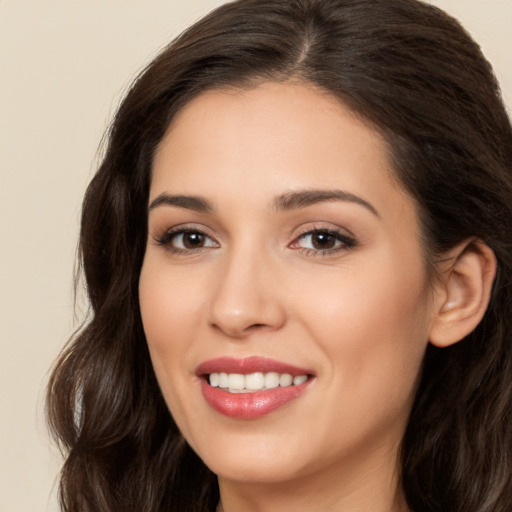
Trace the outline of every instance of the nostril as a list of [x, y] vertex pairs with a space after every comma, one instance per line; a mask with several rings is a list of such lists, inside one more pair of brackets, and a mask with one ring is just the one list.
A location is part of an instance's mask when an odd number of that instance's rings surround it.
[[243, 338], [252, 333], [271, 331], [278, 329], [284, 325], [286, 316], [283, 305], [274, 297], [258, 297], [254, 294], [237, 295], [233, 293], [229, 294], [226, 287], [222, 293], [216, 295], [212, 299], [207, 316], [208, 324], [233, 338]]

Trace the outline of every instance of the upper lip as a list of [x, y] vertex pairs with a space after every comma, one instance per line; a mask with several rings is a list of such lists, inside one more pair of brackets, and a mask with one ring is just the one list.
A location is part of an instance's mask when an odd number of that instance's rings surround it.
[[292, 376], [305, 375], [310, 375], [314, 373], [310, 370], [302, 368], [279, 361], [263, 357], [253, 356], [244, 358], [222, 357], [205, 361], [198, 366], [196, 370], [196, 375], [201, 375], [224, 372], [229, 373], [248, 374], [258, 372], [266, 373], [273, 372], [291, 374]]

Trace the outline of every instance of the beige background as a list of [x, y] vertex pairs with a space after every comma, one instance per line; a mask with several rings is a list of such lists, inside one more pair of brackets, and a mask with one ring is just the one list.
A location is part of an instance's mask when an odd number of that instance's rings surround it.
[[[42, 404], [43, 390], [51, 363], [77, 323], [73, 310], [72, 277], [81, 197], [96, 164], [95, 156], [101, 136], [127, 83], [156, 50], [202, 14], [224, 1], [218, 0], [73, 0], [48, 1], [0, 0], [0, 344], [0, 512], [57, 511], [54, 484], [60, 461], [46, 434]], [[508, 49], [512, 47], [512, 0], [437, 0], [433, 2], [457, 16], [474, 35], [495, 67], [508, 104], [512, 106], [512, 60]]]

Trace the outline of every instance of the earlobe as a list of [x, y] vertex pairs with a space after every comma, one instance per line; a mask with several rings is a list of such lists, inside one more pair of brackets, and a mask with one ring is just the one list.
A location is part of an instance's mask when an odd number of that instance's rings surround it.
[[430, 342], [439, 347], [446, 347], [459, 341], [475, 329], [483, 317], [488, 306], [496, 270], [496, 259], [492, 250], [481, 241], [473, 239], [462, 243], [449, 252], [447, 260], [441, 264], [444, 268], [440, 269], [439, 281], [436, 287], [436, 303], [434, 309], [434, 316], [430, 331]]

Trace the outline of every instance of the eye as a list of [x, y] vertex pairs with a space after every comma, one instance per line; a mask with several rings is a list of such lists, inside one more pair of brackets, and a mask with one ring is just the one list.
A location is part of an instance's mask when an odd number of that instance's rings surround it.
[[177, 252], [181, 252], [192, 251], [205, 248], [214, 247], [218, 247], [218, 243], [202, 231], [190, 229], [181, 229], [173, 231], [168, 231], [155, 241], [160, 245], [165, 246], [169, 250]]
[[292, 243], [290, 247], [296, 249], [301, 249], [307, 251], [307, 254], [327, 254], [343, 250], [349, 249], [355, 246], [355, 240], [352, 238], [338, 231], [330, 229], [315, 228], [315, 229], [303, 233]]

